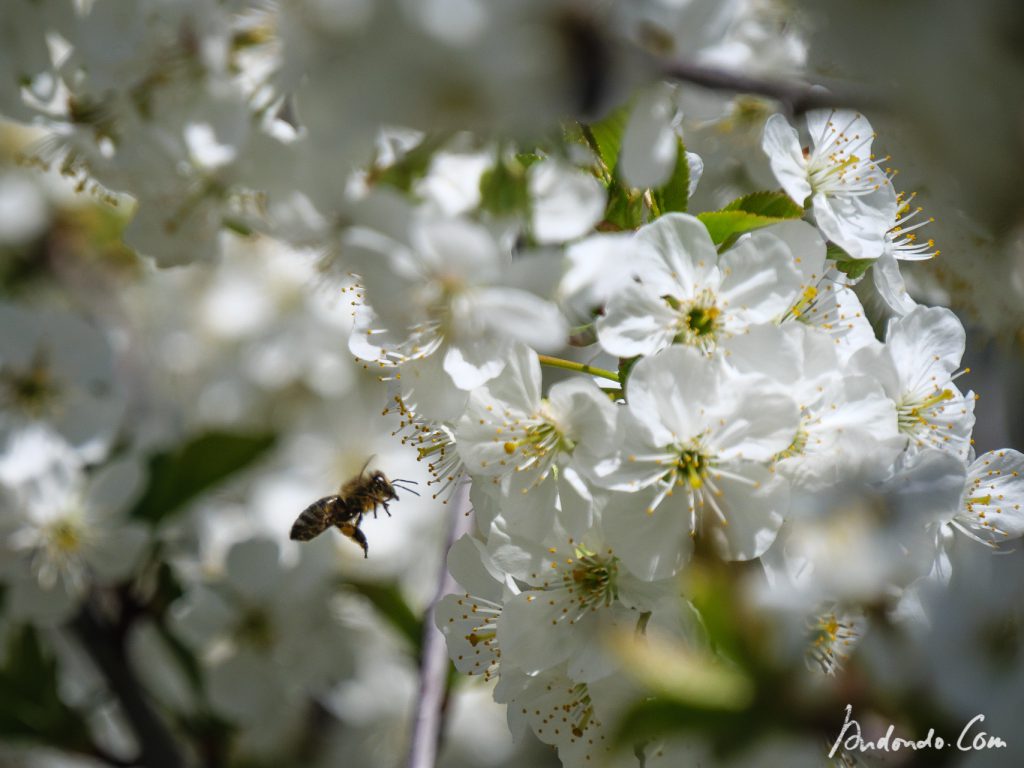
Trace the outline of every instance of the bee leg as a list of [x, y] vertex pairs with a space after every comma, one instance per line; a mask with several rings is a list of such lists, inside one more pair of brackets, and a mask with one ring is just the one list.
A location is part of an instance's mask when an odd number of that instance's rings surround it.
[[357, 543], [364, 550], [364, 558], [368, 558], [368, 542], [364, 534], [358, 526], [358, 524], [354, 524], [349, 521], [340, 525], [339, 528], [344, 535]]
[[392, 516], [389, 510], [388, 502], [386, 501], [382, 503], [383, 508], [386, 513], [387, 513], [388, 517]]

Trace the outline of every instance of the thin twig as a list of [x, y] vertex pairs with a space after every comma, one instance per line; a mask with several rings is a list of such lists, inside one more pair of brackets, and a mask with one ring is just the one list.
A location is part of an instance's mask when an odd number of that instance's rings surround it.
[[135, 672], [129, 664], [123, 635], [104, 620], [90, 603], [86, 603], [71, 624], [72, 631], [105, 679], [111, 691], [117, 699], [136, 736], [140, 751], [138, 763], [149, 768], [182, 768], [184, 761], [174, 737], [153, 709]]
[[[449, 661], [444, 637], [434, 624], [435, 605], [446, 595], [455, 591], [456, 584], [448, 572], [446, 558], [443, 556], [434, 599], [424, 620], [418, 697], [416, 703], [407, 768], [434, 768], [440, 741], [442, 716], [445, 700]], [[449, 550], [456, 539], [470, 530], [472, 518], [468, 514], [468, 483], [464, 483], [455, 492], [449, 502], [449, 524], [446, 538], [445, 553]]]
[[780, 101], [793, 116], [817, 108], [850, 108], [859, 109], [884, 107], [883, 101], [877, 94], [847, 83], [817, 84], [807, 84], [763, 78], [678, 60], [665, 63], [662, 74], [668, 79], [684, 81], [710, 90], [725, 91], [740, 94], [754, 94]]

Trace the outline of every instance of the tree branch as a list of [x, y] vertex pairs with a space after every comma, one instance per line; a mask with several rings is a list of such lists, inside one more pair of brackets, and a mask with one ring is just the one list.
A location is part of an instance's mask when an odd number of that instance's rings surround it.
[[471, 526], [471, 518], [468, 514], [468, 482], [462, 484], [451, 497], [448, 511], [449, 517], [448, 532], [434, 599], [424, 619], [419, 687], [419, 693], [416, 703], [407, 768], [431, 768], [435, 766], [441, 733], [442, 715], [445, 703], [449, 662], [446, 644], [442, 634], [434, 624], [435, 605], [446, 595], [455, 591], [456, 584], [448, 572], [446, 560], [447, 553], [456, 539], [468, 532]]
[[665, 63], [662, 74], [667, 79], [687, 82], [709, 90], [758, 95], [773, 99], [783, 104], [793, 116], [818, 108], [847, 108], [860, 109], [885, 107], [884, 101], [875, 93], [847, 83], [809, 84], [762, 78], [702, 65], [687, 61], [678, 60]]
[[123, 635], [101, 618], [92, 604], [88, 600], [70, 626], [76, 637], [104, 677], [111, 691], [117, 699], [136, 736], [141, 751], [137, 763], [148, 768], [183, 768], [184, 761], [175, 739], [153, 709], [134, 671], [129, 664]]

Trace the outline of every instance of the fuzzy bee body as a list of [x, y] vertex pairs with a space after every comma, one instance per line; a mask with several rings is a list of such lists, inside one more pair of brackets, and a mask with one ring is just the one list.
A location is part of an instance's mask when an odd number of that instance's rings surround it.
[[291, 540], [306, 541], [313, 539], [332, 526], [337, 527], [342, 534], [356, 542], [364, 550], [364, 557], [368, 557], [368, 541], [359, 527], [364, 515], [372, 513], [376, 518], [378, 506], [382, 506], [390, 518], [389, 501], [398, 500], [396, 486], [415, 494], [412, 489], [394, 484], [408, 481], [397, 480], [393, 484], [379, 469], [367, 475], [363, 472], [343, 484], [338, 494], [321, 498], [302, 511], [293, 525], [290, 534]]

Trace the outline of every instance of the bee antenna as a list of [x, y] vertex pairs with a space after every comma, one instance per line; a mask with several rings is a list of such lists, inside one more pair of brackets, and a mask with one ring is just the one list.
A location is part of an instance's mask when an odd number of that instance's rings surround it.
[[399, 478], [392, 481], [392, 484], [396, 483], [406, 483], [416, 485], [418, 485], [418, 481], [413, 480], [409, 479], [403, 479]]
[[413, 489], [399, 484], [400, 483], [414, 483], [417, 481], [405, 480], [394, 480], [390, 483], [394, 486], [406, 492], [409, 492], [418, 497], [421, 495]]
[[367, 459], [359, 473], [360, 478], [363, 475], [370, 464], [376, 456], [376, 454], [373, 454]]

